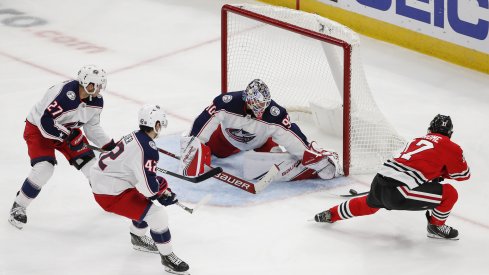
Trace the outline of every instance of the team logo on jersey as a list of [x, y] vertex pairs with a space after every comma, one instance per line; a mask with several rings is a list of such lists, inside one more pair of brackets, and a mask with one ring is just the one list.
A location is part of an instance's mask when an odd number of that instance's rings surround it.
[[245, 144], [253, 140], [256, 136], [256, 135], [243, 130], [244, 129], [241, 129], [227, 128], [225, 131], [231, 138], [237, 141]]
[[226, 103], [230, 102], [231, 101], [233, 97], [230, 95], [224, 95], [222, 98], [223, 102]]
[[274, 106], [272, 106], [270, 110], [270, 113], [274, 116], [278, 116], [280, 113], [280, 109], [278, 107]]
[[72, 91], [68, 91], [67, 93], [67, 97], [71, 100], [72, 100], [72, 101], [76, 99], [76, 94]]
[[150, 141], [149, 143], [150, 147], [154, 149], [154, 150], [158, 150], [156, 145], [154, 141]]

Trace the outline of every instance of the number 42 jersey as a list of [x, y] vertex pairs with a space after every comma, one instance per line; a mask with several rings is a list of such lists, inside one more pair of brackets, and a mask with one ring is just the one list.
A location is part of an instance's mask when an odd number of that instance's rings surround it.
[[91, 168], [90, 179], [90, 183], [94, 194], [100, 194], [117, 196], [128, 189], [135, 188], [146, 197], [153, 197], [159, 190], [159, 184], [156, 178], [156, 170], [159, 157], [158, 151], [155, 142], [147, 134], [142, 131], [137, 131], [123, 137], [112, 151], [101, 154], [99, 161]]
[[430, 133], [425, 136], [413, 139], [398, 156], [386, 161], [380, 170], [379, 174], [402, 182], [412, 189], [426, 183], [442, 177], [459, 181], [463, 181], [470, 178], [470, 170], [459, 145], [451, 141], [449, 137], [435, 133]]

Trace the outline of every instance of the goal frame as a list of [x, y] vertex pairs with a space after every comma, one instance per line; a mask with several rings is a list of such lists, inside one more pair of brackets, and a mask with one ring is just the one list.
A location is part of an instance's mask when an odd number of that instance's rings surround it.
[[348, 42], [323, 34], [319, 33], [300, 27], [247, 10], [234, 6], [226, 4], [221, 8], [221, 93], [227, 93], [228, 79], [228, 61], [227, 57], [228, 51], [227, 46], [228, 36], [227, 21], [229, 12], [276, 27], [302, 35], [314, 39], [341, 47], [343, 50], [343, 133], [343, 168], [345, 177], [349, 175], [351, 154], [350, 145], [350, 134], [351, 120], [350, 116], [351, 96], [351, 59], [352, 47]]

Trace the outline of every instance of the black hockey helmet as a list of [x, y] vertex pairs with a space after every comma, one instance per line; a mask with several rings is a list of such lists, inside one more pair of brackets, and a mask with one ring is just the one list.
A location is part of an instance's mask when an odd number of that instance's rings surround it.
[[437, 114], [433, 120], [432, 120], [428, 129], [431, 133], [438, 133], [444, 135], [450, 138], [453, 132], [453, 124], [451, 120], [450, 116], [444, 116], [446, 115]]

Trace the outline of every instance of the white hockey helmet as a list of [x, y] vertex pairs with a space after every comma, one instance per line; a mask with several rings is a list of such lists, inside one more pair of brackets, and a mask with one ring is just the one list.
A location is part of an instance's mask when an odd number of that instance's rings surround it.
[[268, 87], [262, 80], [258, 79], [254, 79], [253, 81], [249, 83], [245, 90], [243, 94], [243, 100], [245, 100], [248, 106], [253, 112], [258, 119], [261, 119], [266, 108], [270, 105], [271, 99], [270, 91]]
[[[166, 128], [168, 123], [167, 119], [166, 118], [166, 114], [160, 107], [160, 106], [152, 104], [145, 104], [139, 111], [138, 115], [139, 125], [144, 126], [151, 128], [157, 133], [157, 137], [158, 137], [160, 133], [162, 128]], [[155, 127], [157, 122], [160, 122], [161, 128], [157, 131]]]
[[[77, 79], [80, 85], [84, 87], [84, 90], [88, 93], [86, 94], [92, 95], [99, 91], [105, 90], [107, 82], [106, 74], [105, 70], [102, 69], [95, 65], [86, 65], [81, 68], [78, 72]], [[87, 87], [90, 83], [94, 83], [94, 88], [93, 92], [88, 92]]]

